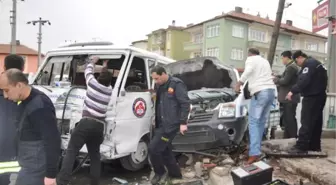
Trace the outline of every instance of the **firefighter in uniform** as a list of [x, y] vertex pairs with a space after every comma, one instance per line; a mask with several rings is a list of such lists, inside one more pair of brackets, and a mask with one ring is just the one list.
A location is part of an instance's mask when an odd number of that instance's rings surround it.
[[[149, 145], [149, 157], [155, 174], [151, 182], [153, 184], [157, 184], [165, 181], [168, 176], [171, 178], [182, 178], [181, 172], [172, 151], [172, 141], [178, 132], [179, 130], [182, 136], [187, 129], [187, 123], [190, 107], [190, 102], [185, 84], [179, 79], [168, 75], [163, 67], [159, 66], [155, 66], [151, 71], [151, 75], [156, 84], [156, 109], [154, 135]], [[168, 174], [165, 169], [164, 166], [168, 169]]]
[[301, 69], [297, 83], [292, 87], [286, 98], [287, 99], [291, 100], [292, 96], [299, 93], [303, 96], [302, 104], [301, 117], [301, 123], [302, 125], [299, 131], [298, 139], [295, 146], [287, 151], [291, 154], [307, 154], [308, 151], [321, 151], [321, 137], [323, 122], [323, 110], [325, 105], [326, 99], [326, 93], [328, 77], [327, 76], [327, 71], [321, 62], [313, 58], [309, 57], [300, 50], [293, 54], [292, 58], [301, 68]]

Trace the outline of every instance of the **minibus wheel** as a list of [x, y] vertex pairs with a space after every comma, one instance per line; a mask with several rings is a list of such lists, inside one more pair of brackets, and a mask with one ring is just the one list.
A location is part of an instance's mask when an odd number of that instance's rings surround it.
[[137, 171], [145, 167], [146, 164], [148, 164], [148, 142], [142, 140], [141, 139], [137, 147], [137, 150], [129, 155], [120, 159], [121, 164], [126, 170], [133, 171]]

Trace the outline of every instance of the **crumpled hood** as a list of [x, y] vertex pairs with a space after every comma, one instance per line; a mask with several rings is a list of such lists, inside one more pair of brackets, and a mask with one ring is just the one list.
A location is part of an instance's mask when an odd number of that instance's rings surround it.
[[183, 81], [186, 85], [189, 91], [191, 90], [195, 90], [203, 88], [233, 88], [237, 81], [238, 81], [236, 73], [233, 67], [228, 66], [221, 63], [217, 58], [213, 57], [198, 57], [196, 58], [178, 61], [167, 65], [165, 67], [168, 73], [173, 76], [177, 77]]
[[207, 100], [217, 99], [221, 99], [225, 96], [229, 98], [234, 98], [236, 94], [235, 93], [232, 89], [227, 88], [219, 89], [209, 89], [203, 88], [205, 89], [193, 90], [188, 92], [189, 100], [190, 98], [191, 102], [197, 102]]

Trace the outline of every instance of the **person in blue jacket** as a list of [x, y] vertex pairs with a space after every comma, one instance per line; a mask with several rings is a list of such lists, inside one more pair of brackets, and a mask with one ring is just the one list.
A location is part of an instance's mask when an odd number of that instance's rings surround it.
[[[14, 102], [6, 99], [3, 94], [3, 90], [0, 89], [0, 163], [2, 162], [15, 161], [17, 152], [16, 149], [17, 144], [16, 143], [16, 134], [17, 136], [16, 125], [17, 117], [20, 113], [19, 106]], [[17, 69], [23, 71], [24, 69], [24, 60], [21, 56], [12, 54], [5, 57], [4, 62], [4, 70], [13, 69]], [[10, 182], [10, 173], [6, 173], [4, 174], [0, 174], [0, 185], [8, 185]]]

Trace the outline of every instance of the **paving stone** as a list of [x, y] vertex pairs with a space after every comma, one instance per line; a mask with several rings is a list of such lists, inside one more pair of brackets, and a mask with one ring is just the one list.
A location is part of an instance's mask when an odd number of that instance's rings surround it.
[[311, 180], [313, 182], [323, 185], [335, 185], [336, 183], [335, 178], [336, 174], [335, 170], [336, 164], [329, 161], [332, 159], [335, 159], [336, 143], [336, 139], [322, 139], [322, 150], [328, 153], [328, 158], [306, 158], [292, 159], [284, 158], [280, 159], [280, 164], [282, 168], [291, 173], [300, 175]]

